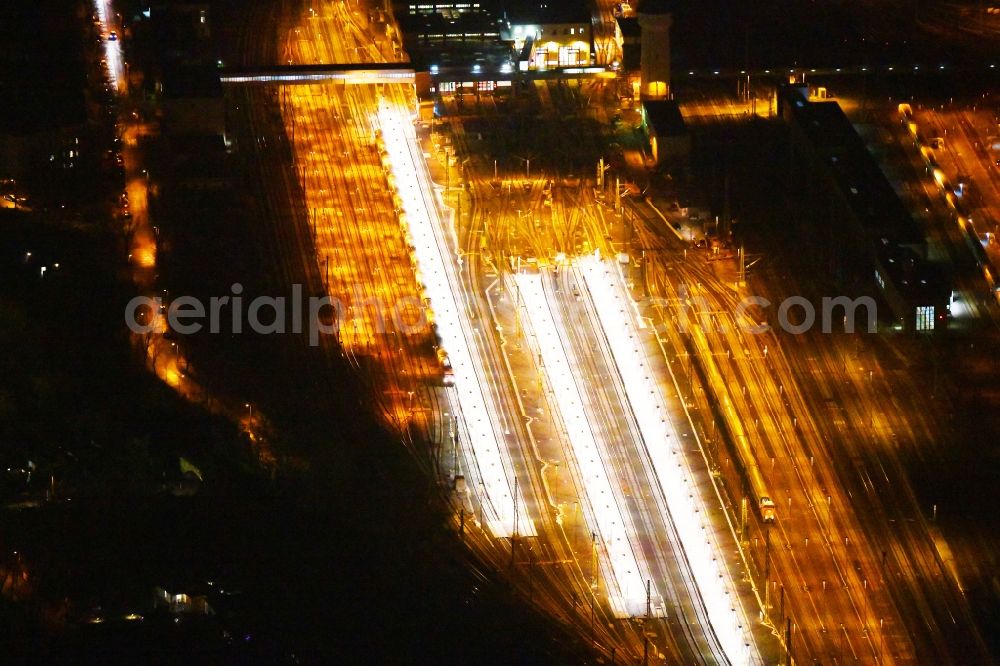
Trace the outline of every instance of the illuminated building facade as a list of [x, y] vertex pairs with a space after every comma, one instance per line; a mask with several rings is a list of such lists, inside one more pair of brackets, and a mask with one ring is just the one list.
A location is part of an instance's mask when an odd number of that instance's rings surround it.
[[512, 44], [518, 60], [518, 66], [521, 71], [533, 70], [540, 71], [551, 69], [585, 67], [593, 64], [592, 17], [585, 5], [558, 7], [546, 4], [507, 9], [507, 25], [500, 37]]

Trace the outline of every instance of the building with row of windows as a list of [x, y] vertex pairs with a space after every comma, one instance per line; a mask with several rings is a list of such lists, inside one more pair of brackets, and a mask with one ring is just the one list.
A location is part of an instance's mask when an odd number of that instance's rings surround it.
[[496, 0], [485, 2], [419, 2], [411, 0], [394, 5], [394, 13], [403, 35], [404, 47], [417, 68], [431, 71], [462, 68], [486, 78], [493, 72], [507, 74], [516, 71], [539, 71], [590, 66], [593, 62], [592, 17], [585, 4], [551, 5], [546, 3]]
[[790, 185], [813, 201], [820, 202], [802, 230], [809, 238], [803, 249], [847, 291], [855, 295], [873, 292], [889, 308], [894, 322], [909, 331], [931, 331], [946, 327], [950, 311], [951, 289], [938, 267], [927, 261], [927, 243], [923, 232], [906, 208], [840, 106], [833, 100], [810, 101], [808, 89], [788, 86], [779, 92], [780, 112], [790, 131]]
[[591, 15], [585, 3], [566, 5], [551, 5], [547, 3], [527, 3], [508, 7], [506, 14], [506, 29], [501, 35], [503, 40], [512, 44], [518, 56], [518, 67], [521, 71], [536, 70], [540, 71], [564, 67], [586, 67], [593, 63]]

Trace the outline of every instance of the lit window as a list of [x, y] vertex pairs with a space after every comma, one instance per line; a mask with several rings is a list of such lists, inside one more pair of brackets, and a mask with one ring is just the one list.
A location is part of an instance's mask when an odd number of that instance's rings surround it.
[[559, 49], [559, 66], [568, 66], [579, 65], [581, 62], [579, 49], [564, 47]]
[[934, 329], [935, 310], [934, 306], [918, 306], [916, 309], [916, 331], [929, 331]]

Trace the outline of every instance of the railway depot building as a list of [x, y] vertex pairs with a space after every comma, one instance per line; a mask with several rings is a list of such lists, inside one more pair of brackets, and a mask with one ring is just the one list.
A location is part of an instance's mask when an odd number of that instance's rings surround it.
[[463, 71], [481, 80], [494, 73], [501, 74], [508, 80], [513, 72], [542, 71], [586, 67], [593, 64], [592, 17], [586, 5], [556, 6], [546, 3], [494, 0], [473, 2], [405, 0], [394, 4], [394, 13], [403, 35], [404, 47], [418, 69], [430, 70], [432, 75], [446, 70]]
[[518, 60], [518, 70], [523, 71], [543, 71], [549, 69], [587, 67], [593, 64], [591, 14], [585, 3], [560, 4], [538, 3], [509, 3], [505, 10], [506, 26], [501, 38], [512, 44]]
[[820, 202], [811, 212], [802, 231], [808, 239], [803, 248], [846, 291], [855, 295], [874, 294], [891, 312], [893, 325], [908, 331], [932, 331], [946, 327], [950, 310], [951, 289], [938, 268], [927, 261], [927, 244], [923, 233], [900, 199], [840, 106], [834, 101], [810, 101], [807, 89], [787, 85], [779, 93], [780, 113], [790, 132], [790, 176], [788, 185], [803, 193], [809, 201]]
[[649, 140], [650, 149], [654, 162], [658, 165], [670, 162], [679, 162], [688, 158], [691, 148], [691, 140], [677, 102], [673, 100], [643, 100], [640, 108], [643, 127]]

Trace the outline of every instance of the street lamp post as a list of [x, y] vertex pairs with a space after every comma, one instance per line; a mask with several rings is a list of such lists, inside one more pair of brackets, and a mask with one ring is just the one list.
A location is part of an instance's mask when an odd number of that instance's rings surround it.
[[526, 166], [526, 180], [530, 178], [530, 167], [531, 157], [518, 157], [517, 159], [521, 160], [521, 161], [525, 162]]
[[879, 658], [880, 662], [884, 663], [884, 617], [880, 617], [879, 632]]

